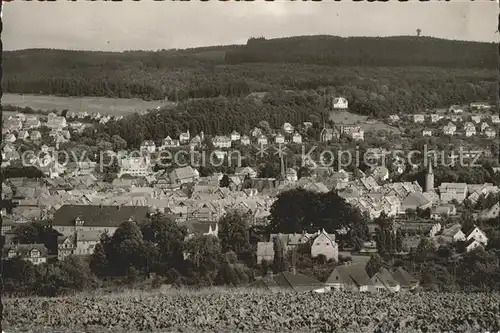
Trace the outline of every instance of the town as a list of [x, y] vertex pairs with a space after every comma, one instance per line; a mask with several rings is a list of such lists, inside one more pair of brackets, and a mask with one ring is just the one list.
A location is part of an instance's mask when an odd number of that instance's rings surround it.
[[[14, 174], [2, 183], [2, 199], [12, 201], [12, 207], [3, 211], [2, 235], [5, 243], [3, 257], [7, 260], [22, 259], [37, 265], [63, 260], [69, 256], [92, 257], [103, 236], [112, 237], [124, 222], [145, 223], [155, 216], [166, 216], [187, 231], [184, 240], [205, 236], [218, 237], [221, 231], [227, 236], [227, 228], [220, 225], [235, 214], [245, 221], [246, 234], [253, 234], [249, 267], [258, 267], [265, 275], [252, 284], [270, 288], [289, 288], [291, 272], [297, 275], [297, 251], [305, 252], [310, 259], [332, 264], [326, 280], [304, 275], [292, 288], [316, 290], [352, 288], [359, 291], [389, 291], [410, 290], [419, 284], [422, 272], [409, 273], [402, 266], [389, 270], [380, 265], [376, 270], [365, 269], [384, 256], [406, 258], [428, 241], [437, 249], [454, 249], [456, 254], [449, 258], [458, 261], [464, 253], [490, 248], [487, 232], [492, 232], [494, 246], [498, 246], [498, 232], [480, 226], [499, 217], [499, 165], [492, 163], [490, 167], [495, 183], [436, 182], [434, 171], [438, 160], [423, 158], [407, 170], [404, 164], [396, 165], [389, 150], [402, 147], [401, 142], [428, 137], [455, 138], [451, 146], [467, 144], [465, 153], [471, 155], [473, 149], [482, 154], [481, 162], [494, 161], [495, 151], [484, 150], [485, 142], [496, 137], [500, 121], [488, 103], [472, 103], [467, 106], [451, 106], [447, 109], [412, 115], [391, 115], [384, 126], [396, 127], [401, 131], [397, 146], [370, 146], [369, 141], [381, 132], [365, 131], [362, 124], [336, 123], [330, 119], [321, 123], [304, 122], [295, 126], [286, 121], [277, 131], [264, 122], [247, 133], [232, 132], [225, 135], [205, 136], [203, 132], [192, 134], [188, 131], [166, 137], [142, 141], [135, 156], [122, 138], [116, 137], [98, 149], [79, 156], [73, 154], [61, 163], [60, 153], [85, 131], [106, 123], [122, 121], [123, 117], [71, 112], [40, 114], [16, 113], [3, 122], [2, 169], [7, 170], [32, 170], [33, 176], [24, 177]], [[316, 223], [311, 220], [310, 227], [289, 232], [278, 227], [271, 228], [271, 222], [287, 217], [275, 215], [280, 202], [287, 199], [281, 194], [298, 190], [324, 196], [334, 192], [346, 207], [352, 207], [365, 219], [368, 232], [359, 240], [353, 241], [352, 225], [339, 221], [329, 225], [342, 226], [335, 230], [315, 229]], [[345, 169], [327, 164], [321, 153], [316, 161], [297, 157], [300, 146], [351, 147], [361, 144], [376, 163], [369, 168], [348, 164]], [[224, 167], [222, 172], [208, 166], [163, 164], [162, 153], [173, 151], [191, 153], [209, 150]], [[333, 97], [330, 118], [349, 112], [348, 101], [342, 97]], [[386, 228], [398, 244], [388, 253], [380, 235]], [[267, 267], [278, 259], [290, 261], [285, 272], [268, 272]], [[35, 226], [53, 230], [57, 236], [50, 238], [26, 235], [34, 232]], [[253, 146], [261, 153], [260, 162], [246, 154], [243, 158], [239, 151]], [[416, 180], [406, 180], [401, 176], [409, 172], [420, 172], [423, 176], [422, 185]], [[278, 147], [275, 153], [264, 153], [264, 147]], [[453, 159], [454, 151], [447, 151], [446, 157]], [[103, 156], [112, 161], [103, 167]], [[285, 153], [281, 146], [289, 148], [293, 153]], [[231, 157], [236, 150], [238, 161]], [[267, 283], [270, 274], [274, 284]], [[288, 281], [284, 286], [275, 281]]]

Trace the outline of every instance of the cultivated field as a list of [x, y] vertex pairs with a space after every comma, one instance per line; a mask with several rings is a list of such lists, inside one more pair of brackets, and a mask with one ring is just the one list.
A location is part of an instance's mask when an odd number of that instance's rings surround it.
[[70, 297], [49, 299], [39, 298], [9, 299], [5, 300], [4, 320], [6, 332], [195, 332], [357, 332], [475, 332], [498, 331], [500, 327], [500, 294], [484, 294], [441, 293], [397, 294], [393, 295], [337, 292], [322, 294], [309, 293], [303, 294], [282, 293], [276, 294], [246, 289], [231, 290], [212, 290], [196, 292], [177, 291], [131, 292], [115, 295], [82, 295]]
[[401, 134], [400, 130], [396, 127], [391, 126], [382, 122], [378, 120], [368, 120], [368, 117], [351, 113], [346, 111], [331, 111], [329, 114], [329, 119], [331, 120], [336, 124], [358, 124], [365, 132], [370, 131], [377, 131], [384, 130], [390, 133], [397, 134]]
[[162, 106], [168, 103], [163, 101], [145, 101], [137, 99], [125, 99], [98, 97], [61, 97], [45, 95], [12, 94], [7, 93], [2, 95], [2, 104], [23, 107], [29, 107], [36, 110], [51, 110], [55, 109], [59, 111], [66, 109], [73, 112], [87, 112], [89, 113], [98, 112], [102, 114], [119, 115], [126, 115], [130, 113], [139, 112], [149, 109], [153, 109], [158, 106]]

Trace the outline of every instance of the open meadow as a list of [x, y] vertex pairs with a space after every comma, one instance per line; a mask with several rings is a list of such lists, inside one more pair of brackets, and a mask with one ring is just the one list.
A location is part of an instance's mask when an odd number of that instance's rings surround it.
[[71, 297], [51, 298], [25, 298], [5, 300], [4, 320], [6, 332], [44, 332], [42, 326], [51, 332], [204, 332], [230, 332], [241, 331], [264, 332], [464, 332], [498, 331], [500, 327], [500, 295], [489, 293], [434, 293], [398, 294], [386, 295], [366, 293], [332, 292], [324, 294], [310, 293], [301, 294], [268, 292], [246, 289], [218, 290], [194, 291], [172, 290], [149, 292], [130, 291], [122, 294], [102, 295], [83, 294]]
[[169, 102], [165, 101], [146, 101], [138, 99], [109, 98], [105, 97], [63, 97], [47, 95], [15, 94], [6, 93], [2, 97], [2, 105], [10, 105], [20, 107], [29, 107], [36, 110], [40, 110], [49, 111], [54, 109], [60, 111], [66, 109], [72, 112], [83, 112], [92, 113], [97, 112], [108, 115], [126, 115], [131, 113], [144, 111], [149, 109], [153, 109], [159, 106], [164, 106]]

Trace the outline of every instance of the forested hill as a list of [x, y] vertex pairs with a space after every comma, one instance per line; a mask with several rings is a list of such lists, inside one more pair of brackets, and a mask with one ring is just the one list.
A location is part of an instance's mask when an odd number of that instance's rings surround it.
[[460, 87], [446, 99], [459, 101], [471, 98], [488, 99], [497, 66], [496, 46], [492, 43], [463, 42], [423, 37], [357, 38], [343, 38], [331, 36], [310, 36], [267, 40], [251, 38], [246, 45], [218, 46], [178, 50], [111, 52], [71, 51], [59, 50], [35, 49], [7, 52], [3, 52], [4, 66], [3, 87], [5, 92], [45, 94], [68, 96], [98, 96], [126, 98], [185, 100], [190, 98], [233, 97], [245, 96], [252, 92], [281, 89], [298, 90], [318, 89], [322, 87], [334, 87], [343, 91], [342, 86], [350, 86], [359, 90], [379, 83], [389, 87], [390, 92], [401, 87], [420, 85], [434, 88], [435, 94], [441, 89], [447, 89], [444, 93], [449, 95], [450, 87]]
[[226, 62], [232, 64], [255, 62], [264, 62], [287, 63], [294, 62], [335, 66], [421, 66], [444, 67], [462, 67], [497, 68], [497, 47], [495, 43], [485, 43], [447, 40], [427, 37], [411, 37], [407, 36], [378, 38], [368, 37], [353, 37], [345, 38], [333, 36], [302, 36], [276, 39], [251, 38], [245, 47], [226, 52]]

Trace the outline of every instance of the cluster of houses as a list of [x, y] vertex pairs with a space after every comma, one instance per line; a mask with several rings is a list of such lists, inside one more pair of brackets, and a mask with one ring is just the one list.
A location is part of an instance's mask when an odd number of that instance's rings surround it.
[[431, 229], [428, 236], [433, 240], [436, 245], [457, 243], [462, 242], [464, 246], [464, 249], [467, 253], [480, 247], [486, 247], [488, 243], [488, 237], [479, 227], [475, 226], [469, 230], [465, 230], [460, 223], [456, 223], [444, 229], [440, 223], [436, 223]]
[[300, 273], [293, 267], [288, 271], [277, 274], [269, 273], [263, 277], [259, 277], [250, 287], [267, 290], [271, 292], [292, 291], [297, 293], [306, 292], [311, 292], [324, 293], [333, 290], [340, 290], [362, 292], [384, 292], [391, 293], [408, 292], [416, 289], [419, 285], [419, 279], [413, 276], [401, 267], [389, 270], [390, 269], [383, 268], [371, 276], [368, 275], [364, 264], [353, 264], [347, 261], [346, 263], [335, 267], [327, 279], [324, 283]]
[[[423, 114], [414, 114], [409, 117], [414, 124], [428, 124], [421, 131], [422, 136], [434, 136], [440, 134], [451, 136], [462, 135], [466, 137], [470, 137], [480, 135], [490, 139], [496, 137], [500, 122], [500, 118], [498, 114], [471, 114], [466, 116], [463, 114], [464, 108], [460, 106], [454, 105], [447, 110], [440, 110], [445, 112]], [[485, 103], [471, 103], [470, 109], [475, 108], [481, 110], [488, 110], [492, 107]], [[394, 114], [389, 116], [389, 121], [394, 124], [402, 122], [402, 118], [398, 115]], [[435, 128], [430, 128], [429, 124], [442, 125], [440, 128], [433, 126]]]

